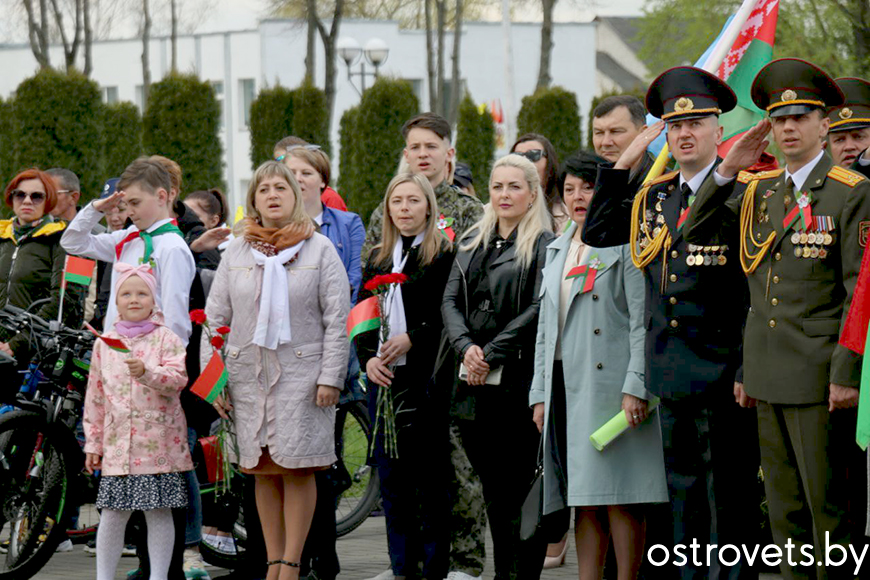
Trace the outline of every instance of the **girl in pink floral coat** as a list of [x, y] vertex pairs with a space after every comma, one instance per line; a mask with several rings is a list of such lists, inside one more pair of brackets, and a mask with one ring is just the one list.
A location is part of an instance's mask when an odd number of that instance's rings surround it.
[[88, 472], [102, 470], [97, 503], [102, 512], [97, 537], [97, 580], [113, 580], [123, 547], [125, 526], [133, 511], [144, 511], [147, 525], [147, 538], [152, 580], [163, 580], [167, 578], [175, 534], [170, 508], [187, 507], [187, 491], [181, 472], [193, 469], [187, 442], [187, 426], [178, 395], [187, 383], [185, 367], [185, 349], [179, 338], [162, 324], [162, 314], [156, 311], [154, 298], [156, 281], [148, 265], [133, 266], [117, 262], [114, 267], [118, 273], [116, 292], [119, 317], [114, 326], [105, 336], [121, 340], [130, 352], [124, 353], [112, 349], [103, 341], [98, 341], [93, 351], [84, 415], [86, 466]]

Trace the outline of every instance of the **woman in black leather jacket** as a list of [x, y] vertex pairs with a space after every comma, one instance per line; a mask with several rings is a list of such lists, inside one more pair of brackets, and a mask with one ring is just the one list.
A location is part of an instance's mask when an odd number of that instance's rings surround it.
[[520, 510], [536, 465], [539, 435], [531, 421], [528, 397], [533, 371], [539, 293], [546, 246], [554, 237], [550, 229], [550, 218], [535, 165], [522, 156], [511, 154], [499, 160], [494, 166], [490, 180], [490, 204], [486, 206], [484, 216], [461, 242], [444, 294], [442, 312], [449, 341], [462, 365], [455, 376], [462, 374], [465, 380], [456, 379], [453, 408], [465, 451], [481, 480], [494, 545], [495, 579], [535, 580], [540, 576], [546, 549], [545, 539], [536, 537], [524, 542], [519, 539]]

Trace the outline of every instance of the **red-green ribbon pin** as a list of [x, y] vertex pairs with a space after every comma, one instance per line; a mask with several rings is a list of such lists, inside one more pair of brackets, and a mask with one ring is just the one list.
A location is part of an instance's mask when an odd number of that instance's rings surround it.
[[596, 253], [590, 260], [588, 264], [578, 266], [570, 270], [566, 276], [566, 279], [579, 278], [581, 277], [585, 279], [580, 293], [586, 293], [593, 289], [597, 271], [603, 268], [604, 264], [599, 260]]
[[688, 206], [682, 210], [678, 219], [677, 225], [677, 229], [679, 232], [682, 228], [689, 214], [691, 207], [695, 200], [696, 196], [695, 194], [691, 194], [688, 199]]
[[454, 222], [454, 218], [450, 217], [445, 217], [443, 213], [441, 213], [437, 225], [438, 229], [453, 243], [455, 237], [455, 233], [452, 227]]
[[787, 231], [794, 226], [796, 222], [800, 221], [799, 230], [810, 231], [813, 229], [812, 207], [811, 209], [812, 196], [811, 192], [802, 192], [796, 200], [796, 204], [783, 219], [783, 230]]

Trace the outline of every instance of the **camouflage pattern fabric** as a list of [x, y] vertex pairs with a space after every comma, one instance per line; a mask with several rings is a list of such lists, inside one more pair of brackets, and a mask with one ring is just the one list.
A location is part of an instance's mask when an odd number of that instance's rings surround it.
[[463, 448], [458, 426], [450, 424], [451, 461], [454, 471], [450, 492], [454, 500], [451, 518], [451, 528], [450, 571], [460, 571], [475, 577], [483, 575], [486, 556], [485, 550], [486, 510], [481, 483], [470, 462]]
[[[477, 199], [444, 181], [435, 188], [436, 199], [438, 206], [438, 213], [444, 215], [446, 219], [453, 218], [452, 228], [456, 236], [454, 242], [458, 241], [469, 228], [483, 217], [483, 204]], [[372, 212], [369, 220], [362, 252], [363, 262], [367, 261], [371, 250], [380, 242], [382, 233], [384, 209], [383, 202]]]

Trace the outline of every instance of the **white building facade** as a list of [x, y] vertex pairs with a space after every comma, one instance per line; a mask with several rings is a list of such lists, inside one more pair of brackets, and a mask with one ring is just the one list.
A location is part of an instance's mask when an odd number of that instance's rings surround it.
[[[224, 149], [224, 175], [233, 208], [242, 204], [251, 175], [249, 119], [250, 105], [260, 88], [279, 84], [293, 89], [303, 81], [306, 44], [305, 22], [290, 20], [264, 20], [253, 30], [180, 36], [178, 40], [178, 67], [181, 72], [192, 72], [213, 84], [223, 107], [221, 134]], [[464, 24], [460, 68], [463, 84], [477, 103], [499, 100], [506, 111], [511, 110], [514, 120], [523, 96], [533, 93], [537, 78], [540, 52], [540, 24], [516, 23], [511, 25], [514, 89], [514, 101], [509, 108], [506, 100], [504, 35], [500, 23], [472, 22]], [[583, 119], [588, 118], [590, 101], [598, 91], [596, 67], [596, 22], [553, 24], [554, 45], [551, 62], [552, 82], [576, 94]], [[397, 22], [346, 20], [341, 23], [340, 36], [355, 38], [363, 47], [371, 38], [380, 38], [389, 46], [389, 55], [379, 74], [410, 80], [424, 110], [428, 109], [428, 87], [424, 31], [400, 29]], [[142, 39], [98, 41], [93, 45], [93, 80], [100, 85], [105, 102], [130, 101], [142, 108]], [[38, 67], [28, 45], [0, 45], [0, 96], [7, 98], [24, 79], [34, 74]], [[331, 130], [334, 170], [337, 174], [338, 126], [342, 113], [359, 102], [360, 77], [349, 79], [344, 61], [337, 63], [337, 90]], [[166, 36], [151, 39], [150, 56], [152, 81], [162, 79], [170, 70], [170, 41]], [[324, 87], [323, 49], [318, 38], [315, 85]], [[447, 33], [445, 76], [450, 77], [452, 32]], [[50, 61], [58, 67], [64, 61], [61, 47], [53, 47]]]

